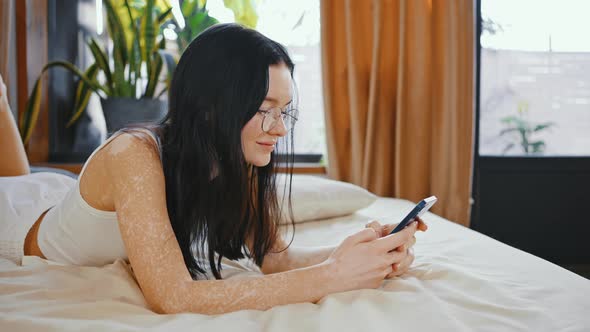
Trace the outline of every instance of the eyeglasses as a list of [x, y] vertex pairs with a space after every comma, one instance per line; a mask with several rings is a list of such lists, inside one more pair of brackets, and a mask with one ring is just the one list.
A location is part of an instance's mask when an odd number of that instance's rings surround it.
[[284, 111], [278, 107], [274, 107], [267, 110], [259, 110], [258, 112], [263, 115], [263, 119], [261, 127], [266, 134], [274, 128], [275, 128], [281, 118], [287, 131], [291, 130], [297, 121], [298, 120], [297, 116], [298, 112], [296, 109], [289, 109], [288, 111]]

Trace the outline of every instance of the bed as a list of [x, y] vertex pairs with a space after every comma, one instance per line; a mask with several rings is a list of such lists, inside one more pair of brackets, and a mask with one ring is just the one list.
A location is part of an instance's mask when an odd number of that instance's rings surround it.
[[[266, 311], [249, 310], [214, 316], [194, 314], [158, 315], [149, 310], [128, 264], [121, 260], [102, 267], [63, 266], [35, 257], [24, 257], [22, 267], [0, 257], [0, 331], [142, 331], [146, 330], [163, 331], [185, 330], [206, 331], [435, 331], [590, 331], [590, 281], [553, 264], [427, 212], [424, 217], [430, 228], [428, 232], [417, 234], [416, 259], [410, 271], [402, 277], [384, 281], [379, 289], [353, 291], [326, 296], [316, 304], [308, 303], [279, 306]], [[375, 218], [385, 222], [399, 219], [413, 207], [414, 203], [401, 199], [379, 198], [369, 206], [350, 215], [301, 223], [297, 225], [294, 243], [298, 245], [316, 245], [337, 244], [346, 236], [362, 228], [369, 219]], [[258, 273], [255, 267], [244, 263], [243, 274]]]

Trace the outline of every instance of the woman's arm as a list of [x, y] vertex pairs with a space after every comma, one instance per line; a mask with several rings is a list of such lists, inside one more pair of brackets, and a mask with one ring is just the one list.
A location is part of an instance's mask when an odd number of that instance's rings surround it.
[[163, 313], [193, 312], [209, 314], [216, 314], [245, 309], [266, 309], [278, 305], [300, 302], [314, 302], [334, 290], [328, 265], [321, 265], [289, 272], [246, 279], [193, 281], [185, 265], [182, 254], [168, 218], [166, 206], [164, 177], [157, 154], [151, 147], [129, 135], [123, 134], [107, 145], [107, 167], [113, 186], [113, 197], [121, 232], [134, 273], [147, 301], [155, 311]]
[[[290, 246], [285, 250], [283, 250], [287, 245], [283, 238], [279, 236], [275, 245], [269, 254], [266, 255], [261, 269], [263, 273], [268, 274], [287, 271], [310, 266], [324, 262], [332, 253], [335, 250], [336, 246], [312, 247], [304, 247]], [[406, 272], [409, 268], [414, 259], [413, 249], [412, 248], [416, 241], [416, 237], [412, 237], [408, 242], [395, 249], [401, 251], [408, 250], [406, 259], [393, 266], [394, 271], [387, 277], [398, 276]], [[376, 221], [372, 221], [365, 226], [375, 229], [379, 237], [387, 236], [398, 224], [390, 224], [382, 225]], [[418, 216], [418, 230], [427, 231], [427, 226]]]
[[281, 236], [278, 236], [277, 240], [271, 252], [266, 255], [262, 264], [261, 271], [266, 274], [278, 273], [295, 269], [307, 267], [322, 263], [328, 259], [336, 247], [334, 246], [312, 247], [304, 247], [290, 246], [285, 250], [283, 250], [287, 244]]
[[255, 277], [220, 280], [203, 280], [193, 281], [188, 271], [167, 214], [164, 176], [157, 152], [148, 144], [128, 134], [122, 134], [105, 147], [107, 154], [105, 166], [112, 182], [104, 187], [110, 188], [118, 219], [122, 238], [125, 244], [128, 256], [138, 282], [149, 305], [157, 312], [166, 313], [192, 312], [208, 314], [217, 314], [246, 309], [267, 309], [277, 305], [302, 302], [314, 302], [330, 293], [355, 289], [378, 287], [386, 275], [392, 271], [391, 264], [404, 258], [404, 254], [389, 251], [408, 240], [415, 231], [415, 227], [409, 227], [393, 236], [378, 239], [375, 230], [367, 229], [346, 238], [324, 263], [290, 271]]

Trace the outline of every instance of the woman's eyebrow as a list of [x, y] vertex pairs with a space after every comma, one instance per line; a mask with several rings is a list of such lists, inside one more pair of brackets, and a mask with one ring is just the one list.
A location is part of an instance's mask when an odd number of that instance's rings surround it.
[[[276, 104], [280, 103], [279, 102], [278, 100], [272, 97], [265, 97], [265, 99], [263, 100], [273, 102]], [[292, 98], [290, 101], [284, 104], [284, 106], [288, 105], [289, 104], [294, 100]]]

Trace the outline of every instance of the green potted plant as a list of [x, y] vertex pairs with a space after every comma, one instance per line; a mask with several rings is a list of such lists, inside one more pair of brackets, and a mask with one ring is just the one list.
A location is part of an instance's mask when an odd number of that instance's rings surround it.
[[543, 154], [545, 147], [545, 142], [542, 140], [533, 140], [532, 135], [550, 128], [556, 124], [552, 122], [534, 124], [526, 119], [526, 115], [528, 112], [528, 103], [524, 102], [520, 102], [518, 105], [518, 116], [508, 116], [501, 119], [501, 122], [507, 127], [498, 134], [501, 136], [511, 133], [516, 133], [517, 135], [512, 137], [515, 142], [509, 142], [503, 150], [503, 154], [505, 154], [516, 145], [519, 144], [523, 151], [526, 155]]
[[[27, 143], [35, 126], [40, 108], [41, 93], [40, 84], [42, 75], [51, 67], [62, 67], [72, 72], [80, 78], [77, 88], [72, 114], [65, 127], [71, 126], [83, 113], [93, 92], [100, 96], [108, 132], [113, 132], [129, 123], [159, 120], [165, 115], [167, 104], [158, 98], [167, 90], [177, 60], [165, 50], [166, 44], [162, 27], [172, 19], [172, 6], [165, 0], [103, 0], [106, 9], [108, 33], [113, 44], [111, 53], [94, 38], [88, 38], [87, 44], [95, 60], [84, 72], [67, 61], [53, 61], [45, 65], [35, 83], [24, 112], [18, 121], [23, 143]], [[179, 23], [174, 24], [178, 38], [179, 52], [182, 53], [190, 41], [206, 28], [218, 22], [215, 18], [209, 16], [206, 7], [207, 0], [185, 0], [180, 3], [185, 26], [181, 28]], [[233, 11], [236, 22], [255, 29], [258, 18], [256, 11], [257, 0], [223, 0], [225, 6]], [[167, 66], [167, 77], [164, 88], [156, 91], [163, 66]]]
[[[24, 112], [18, 121], [23, 142], [27, 143], [34, 128], [39, 114], [41, 94], [40, 84], [42, 75], [51, 67], [62, 67], [72, 72], [80, 78], [76, 91], [73, 112], [66, 126], [71, 126], [80, 116], [87, 106], [91, 93], [97, 93], [101, 98], [101, 103], [107, 125], [107, 131], [112, 132], [130, 123], [159, 120], [166, 113], [166, 104], [158, 98], [166, 89], [156, 90], [163, 67], [167, 67], [168, 75], [167, 84], [176, 65], [174, 57], [165, 50], [165, 40], [161, 31], [162, 24], [171, 18], [171, 7], [163, 8], [155, 4], [157, 0], [104, 0], [107, 17], [107, 29], [113, 44], [111, 53], [94, 38], [88, 38], [87, 44], [94, 58], [94, 62], [83, 72], [72, 64], [64, 61], [53, 61], [45, 65], [35, 83]], [[108, 61], [110, 56], [113, 61]]]

